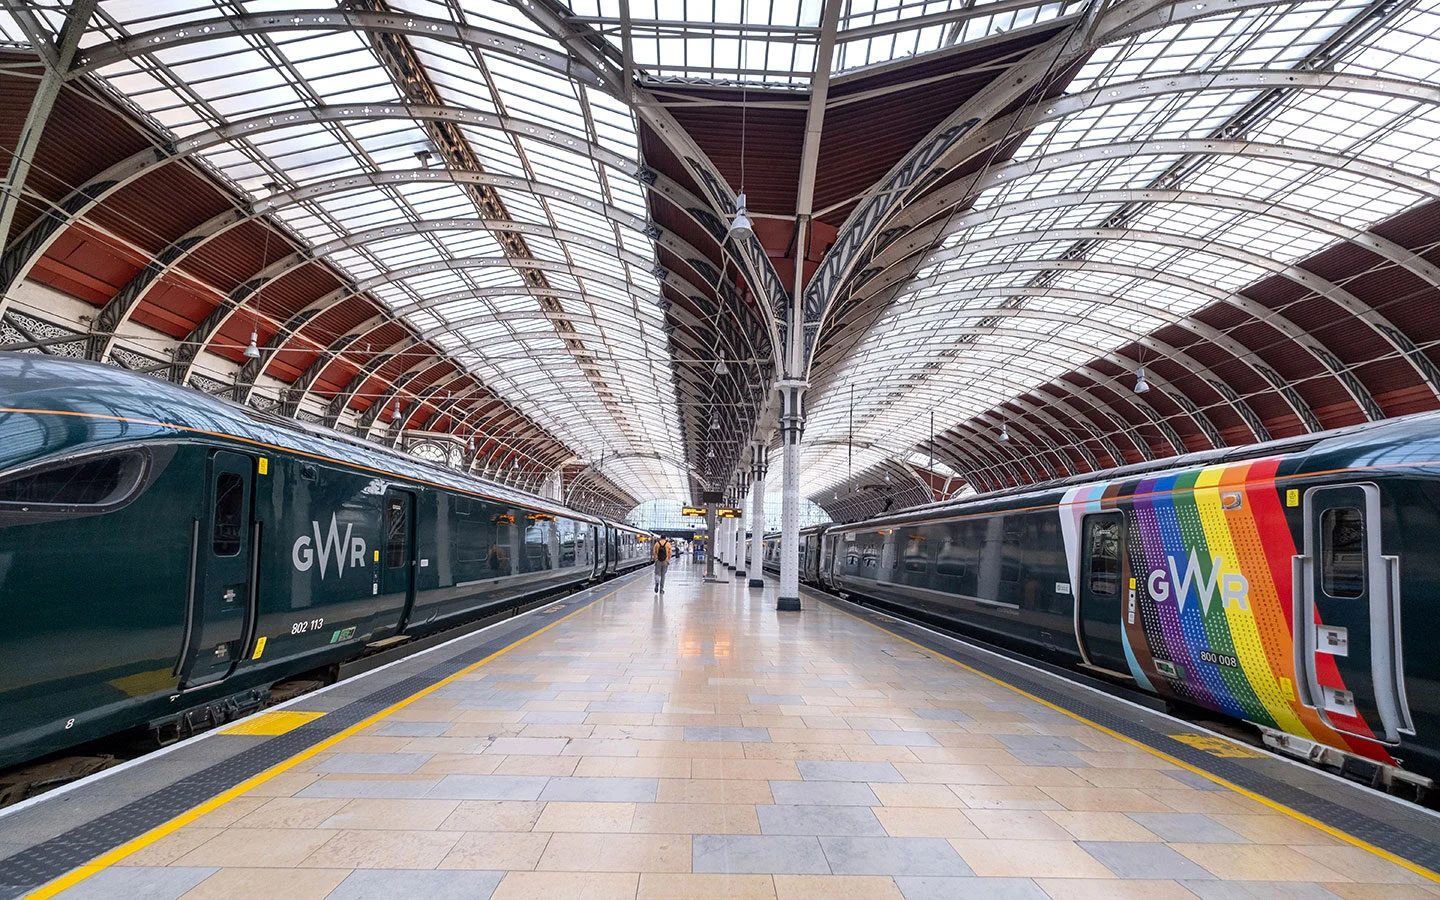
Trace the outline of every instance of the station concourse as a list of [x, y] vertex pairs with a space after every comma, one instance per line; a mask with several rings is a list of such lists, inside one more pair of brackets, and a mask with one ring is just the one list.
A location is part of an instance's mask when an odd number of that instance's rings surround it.
[[[861, 608], [807, 596], [802, 613], [776, 613], [773, 581], [762, 590], [704, 582], [702, 567], [681, 563], [663, 599], [654, 595], [644, 572], [447, 644], [416, 658], [341, 684], [0, 819], [0, 847], [19, 852], [0, 864], [6, 896], [29, 887], [60, 898], [283, 896], [292, 900], [399, 897], [470, 898], [945, 898], [1423, 898], [1440, 896], [1433, 872], [1206, 771], [1261, 755], [1217, 736], [1196, 743], [1230, 748], [1195, 765], [1074, 714], [1004, 679], [1047, 680], [1063, 693], [1067, 682], [997, 659], [964, 661], [876, 625]], [[1287, 763], [1287, 787], [1351, 805], [1346, 827], [1424, 833], [1427, 815]], [[1160, 715], [1097, 694], [1082, 704], [1154, 729]], [[196, 807], [168, 820], [136, 813], [188, 793]], [[26, 870], [49, 884], [15, 885]]]

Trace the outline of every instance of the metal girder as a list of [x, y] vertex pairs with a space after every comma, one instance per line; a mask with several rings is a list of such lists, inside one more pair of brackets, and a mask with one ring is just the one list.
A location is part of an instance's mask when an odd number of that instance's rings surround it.
[[362, 366], [346, 387], [331, 400], [325, 418], [325, 425], [335, 428], [339, 420], [366, 382], [375, 377], [378, 370], [400, 353], [404, 352], [420, 343], [412, 336], [407, 336], [374, 355], [369, 361]]
[[136, 56], [154, 53], [185, 45], [281, 31], [319, 32], [380, 32], [460, 44], [481, 52], [514, 58], [551, 71], [588, 86], [615, 92], [600, 74], [547, 47], [524, 40], [512, 32], [503, 33], [441, 19], [401, 12], [387, 13], [353, 10], [316, 11], [296, 9], [256, 14], [236, 14], [188, 20], [184, 24], [155, 29], [86, 48], [70, 70], [69, 77], [74, 78]]
[[[8, 249], [8, 237], [14, 217], [20, 203], [37, 148], [55, 102], [64, 84], [64, 78], [98, 0], [74, 0], [65, 10], [63, 23], [53, 45], [48, 40], [48, 30], [30, 10], [18, 9], [10, 12], [26, 31], [43, 63], [45, 71], [36, 88], [9, 163], [4, 181], [0, 186], [0, 251]], [[0, 285], [0, 294], [9, 289], [7, 285]], [[0, 313], [5, 304], [0, 298]]]
[[1044, 429], [1022, 417], [1006, 418], [995, 408], [979, 414], [972, 422], [990, 427], [997, 423], [1003, 427], [1013, 424], [1030, 445], [1040, 445], [1037, 451], [1041, 459], [1047, 453], [1059, 463], [1059, 470], [1065, 475], [1075, 474], [1077, 470], [1069, 456], [1065, 454], [1064, 449], [1054, 441]]
[[[359, 425], [363, 437], [370, 439], [377, 423], [381, 418], [391, 398], [397, 398], [400, 392], [412, 381], [439, 365], [454, 365], [450, 361], [438, 356], [433, 356], [422, 360], [392, 379], [386, 388], [365, 412], [361, 415]], [[400, 421], [402, 428], [408, 416], [402, 413]]]

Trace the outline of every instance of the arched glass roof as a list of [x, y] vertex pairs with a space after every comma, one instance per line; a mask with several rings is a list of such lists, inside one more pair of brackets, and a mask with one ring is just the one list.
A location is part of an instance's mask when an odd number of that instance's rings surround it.
[[[929, 210], [938, 249], [876, 277], [865, 288], [874, 297], [894, 296], [845, 359], [821, 374], [807, 424], [803, 491], [814, 496], [845, 480], [851, 427], [856, 472], [891, 456], [886, 447], [927, 441], [932, 412], [937, 433], [983, 416], [1003, 403], [1217, 302], [1244, 305], [1240, 289], [1270, 275], [1286, 274], [1385, 334], [1384, 316], [1317, 274], [1295, 268], [1300, 259], [1349, 240], [1435, 284], [1436, 269], [1370, 231], [1379, 222], [1440, 195], [1440, 93], [1440, 2], [1381, 4], [1356, 0], [1255, 5], [1118, 39], [1095, 51], [1059, 99], [1038, 104], [1020, 127], [1029, 130], [1014, 157], [951, 185]], [[1135, 362], [1125, 359], [1129, 374], [1110, 381], [1120, 396], [1133, 396]], [[1267, 312], [1266, 321], [1282, 333], [1305, 334], [1280, 314]], [[992, 413], [982, 426], [996, 441], [1003, 421]]]
[[[632, 113], [623, 102], [569, 73], [563, 48], [533, 26], [518, 8], [507, 3], [394, 0], [342, 4], [304, 0], [109, 0], [99, 5], [80, 44], [79, 63], [170, 135], [192, 159], [234, 185], [255, 207], [322, 252], [331, 265], [585, 459], [646, 451], [651, 457], [628, 457], [625, 487], [639, 496], [683, 496], [689, 488], [682, 471], [652, 457], [684, 458], [674, 406], [675, 389], [655, 277]], [[58, 31], [65, 3], [46, 3], [36, 10]], [[19, 40], [22, 36], [8, 16], [3, 27]]]

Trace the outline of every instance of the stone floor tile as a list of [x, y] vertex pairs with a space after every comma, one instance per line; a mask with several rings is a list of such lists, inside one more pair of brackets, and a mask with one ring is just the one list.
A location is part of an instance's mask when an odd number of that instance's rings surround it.
[[462, 836], [452, 832], [420, 831], [343, 830], [329, 833], [334, 835], [299, 864], [307, 868], [411, 868], [426, 869], [435, 868]]
[[1117, 876], [1124, 879], [1146, 879], [1153, 880], [1176, 879], [1204, 880], [1208, 872], [1166, 845], [1149, 842], [1081, 841], [1079, 845], [1108, 868]]
[[770, 782], [762, 780], [734, 780], [718, 779], [659, 779], [655, 802], [664, 803], [735, 804], [766, 804], [775, 802], [770, 786]]
[[764, 805], [755, 808], [762, 834], [789, 835], [818, 835], [884, 836], [889, 835], [870, 808], [863, 807]]
[[894, 765], [888, 762], [869, 762], [801, 760], [796, 763], [803, 779], [810, 781], [901, 783], [907, 780], [901, 774]]
[[540, 870], [563, 871], [622, 872], [659, 872], [682, 873], [691, 871], [692, 852], [690, 835], [667, 834], [557, 834], [552, 836], [536, 868]]
[[891, 837], [977, 838], [984, 837], [967, 816], [965, 811], [959, 809], [893, 807], [876, 807], [872, 811]]
[[572, 775], [578, 766], [579, 758], [564, 756], [519, 756], [501, 756], [500, 761], [491, 774], [500, 775], [556, 777]]
[[1155, 842], [1161, 839], [1126, 813], [1056, 810], [1046, 810], [1045, 814], [1067, 831], [1072, 838], [1078, 841], [1106, 841]]
[[542, 832], [584, 832], [617, 833], [630, 831], [636, 804], [627, 802], [548, 802], [533, 829]]
[[234, 866], [293, 867], [299, 865], [312, 853], [338, 835], [333, 831], [317, 831], [309, 829], [271, 828], [234, 828], [223, 831], [193, 850], [176, 860], [175, 865], [195, 867], [211, 866], [216, 867]]
[[929, 876], [925, 877], [902, 877], [894, 878], [906, 900], [957, 900], [961, 898], [975, 898], [979, 900], [1049, 900], [1049, 896], [1030, 879], [989, 877], [962, 878]]
[[508, 872], [491, 896], [491, 900], [546, 900], [562, 898], [566, 900], [635, 900], [640, 875], [633, 873]]
[[388, 780], [324, 778], [313, 782], [298, 790], [294, 796], [302, 798], [342, 798], [346, 799], [363, 798], [413, 798], [426, 797], [444, 778], [416, 778], [412, 780]]
[[1210, 880], [1181, 882], [1183, 886], [1203, 900], [1338, 900], [1338, 895], [1320, 884], [1275, 882]]
[[[283, 897], [287, 900], [327, 900], [351, 872], [347, 869], [276, 869], [234, 867], [222, 869], [182, 896], [181, 900], [233, 900], [238, 897], [259, 898]], [[148, 899], [149, 895], [137, 893], [134, 897]]]
[[892, 878], [886, 876], [824, 875], [778, 875], [774, 877], [777, 900], [903, 900], [903, 896]]
[[440, 830], [482, 832], [528, 832], [532, 829], [546, 804], [533, 801], [508, 801], [466, 800], [460, 801], [456, 810], [441, 823]]
[[975, 873], [982, 876], [1034, 878], [1052, 877], [1069, 878], [1109, 878], [1114, 876], [1109, 870], [1075, 843], [1065, 841], [994, 840], [963, 839], [949, 841]]
[[549, 781], [547, 777], [524, 776], [477, 775], [450, 775], [442, 777], [425, 796], [437, 799], [479, 800], [537, 800]]
[[966, 811], [966, 816], [985, 837], [995, 839], [1068, 841], [1074, 839], [1072, 834], [1048, 816], [1043, 810], [972, 809]]
[[1140, 812], [1166, 812], [1175, 811], [1172, 806], [1138, 789], [1114, 788], [1042, 786], [1038, 789], [1068, 809], [1085, 811]]
[[1172, 843], [1169, 847], [1224, 880], [1342, 882], [1352, 881], [1340, 869], [1327, 867], [1318, 861], [1287, 847], [1263, 845]]
[[[114, 864], [121, 867], [165, 866], [170, 865], [180, 858], [223, 832], [223, 829], [192, 826], [180, 829], [165, 836], [132, 854]], [[14, 853], [24, 848], [19, 845], [15, 845]], [[10, 854], [4, 853], [0, 859]]]
[[880, 806], [880, 800], [866, 783], [833, 781], [771, 781], [769, 787], [776, 803], [787, 805]]
[[693, 851], [692, 870], [697, 873], [775, 874], [831, 874], [830, 867], [817, 837], [754, 835], [695, 835], [692, 840]]
[[663, 873], [644, 873], [640, 876], [637, 900], [676, 900], [680, 898], [723, 898], [727, 900], [776, 900], [774, 880], [770, 875], [685, 874]]
[[407, 774], [412, 773], [430, 759], [430, 754], [404, 753], [351, 753], [346, 752], [334, 754], [324, 761], [313, 767], [312, 771], [319, 773], [380, 774]]
[[969, 805], [949, 786], [941, 784], [897, 784], [877, 783], [870, 788], [883, 806], [892, 807], [961, 808]]
[[1165, 841], [1180, 841], [1198, 843], [1249, 843], [1247, 839], [1206, 815], [1195, 813], [1143, 813], [1133, 812], [1126, 815]]
[[452, 724], [448, 721], [435, 722], [423, 721], [393, 721], [379, 726], [372, 733], [382, 736], [413, 737], [437, 737], [445, 734]]
[[940, 747], [938, 741], [927, 732], [883, 729], [866, 729], [866, 734], [877, 744], [895, 746], [905, 746]]
[[683, 726], [683, 740], [689, 742], [716, 742], [729, 741], [767, 743], [772, 740], [767, 728], [759, 727], [727, 726]]
[[1315, 827], [1286, 815], [1276, 813], [1269, 815], [1214, 814], [1209, 815], [1213, 820], [1232, 831], [1258, 844], [1290, 844], [1319, 845], [1325, 844], [1340, 845], [1341, 841]]
[[605, 778], [561, 777], [551, 779], [537, 799], [549, 801], [640, 802], [657, 802], [658, 778]]
[[1195, 900], [1195, 895], [1184, 886], [1172, 880], [1140, 880], [1118, 881], [1114, 879], [1054, 879], [1037, 879], [1037, 883], [1052, 900]]
[[837, 874], [907, 876], [965, 876], [973, 873], [952, 845], [943, 839], [930, 838], [867, 837], [827, 836], [819, 839], [833, 872]]
[[176, 867], [137, 866], [124, 868], [114, 867], [101, 871], [56, 896], [62, 900], [112, 900], [123, 897], [142, 897], [148, 900], [176, 900], [216, 872], [215, 868], [198, 866]]
[[751, 804], [663, 803], [637, 803], [629, 831], [636, 833], [665, 834], [757, 834], [761, 832], [756, 806]]
[[1290, 848], [1329, 867], [1343, 872], [1349, 880], [1366, 883], [1422, 884], [1440, 894], [1440, 884], [1377, 856], [1359, 847], [1324, 845], [1316, 846], [1298, 845]]

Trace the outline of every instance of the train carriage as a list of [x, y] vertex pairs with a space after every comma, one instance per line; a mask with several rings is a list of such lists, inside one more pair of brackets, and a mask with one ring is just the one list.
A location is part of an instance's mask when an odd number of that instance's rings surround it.
[[649, 562], [646, 533], [401, 455], [325, 429], [306, 427], [113, 367], [30, 355], [0, 354], [0, 652], [0, 767], [130, 728], [147, 727], [164, 737], [227, 720], [264, 702], [274, 682], [360, 655], [368, 647], [413, 636]]
[[1386, 776], [1429, 785], [1440, 773], [1440, 621], [1436, 611], [1440, 579], [1440, 415], [1422, 414], [1304, 438], [1195, 455], [893, 514], [866, 522], [825, 528], [815, 582], [1030, 653], [1102, 671], [1155, 694], [1257, 724], [1272, 744], [1330, 760], [1359, 757], [1380, 764]]

